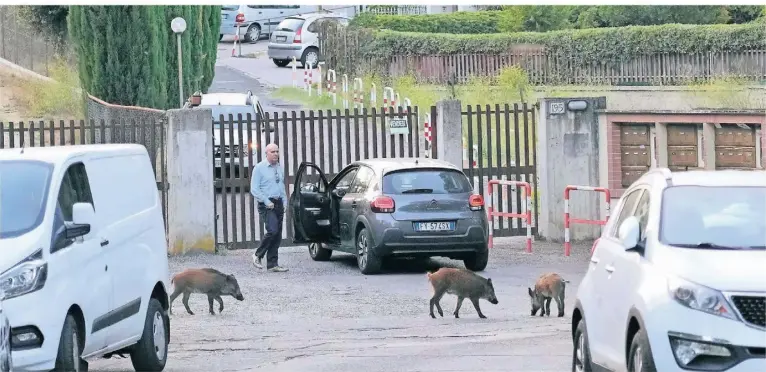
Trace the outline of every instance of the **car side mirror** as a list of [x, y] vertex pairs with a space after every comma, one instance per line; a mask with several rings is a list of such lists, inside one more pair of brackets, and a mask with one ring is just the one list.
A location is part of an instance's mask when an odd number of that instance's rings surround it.
[[624, 246], [625, 250], [629, 250], [635, 248], [638, 244], [640, 236], [640, 225], [638, 219], [634, 216], [630, 216], [623, 221], [618, 230], [618, 238], [623, 246]]
[[92, 205], [89, 203], [74, 203], [72, 214], [73, 219], [72, 223], [67, 225], [65, 234], [67, 239], [72, 239], [86, 235], [91, 231], [91, 227], [95, 221], [95, 212]]
[[342, 189], [336, 189], [332, 191], [333, 195], [339, 198], [343, 198], [346, 194], [346, 190]]

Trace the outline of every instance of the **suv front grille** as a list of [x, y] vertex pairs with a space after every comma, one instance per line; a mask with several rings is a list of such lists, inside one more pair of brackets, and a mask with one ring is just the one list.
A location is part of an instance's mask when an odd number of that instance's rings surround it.
[[741, 315], [745, 322], [761, 327], [766, 327], [766, 296], [751, 296], [735, 295], [731, 297], [732, 301]]

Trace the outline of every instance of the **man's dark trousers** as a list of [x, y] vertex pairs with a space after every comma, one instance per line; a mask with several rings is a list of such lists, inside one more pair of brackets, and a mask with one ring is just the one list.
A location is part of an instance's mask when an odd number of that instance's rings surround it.
[[275, 205], [272, 209], [268, 209], [264, 203], [258, 203], [258, 211], [261, 220], [265, 225], [266, 232], [262, 239], [260, 244], [255, 253], [257, 257], [261, 258], [266, 254], [267, 270], [278, 265], [278, 251], [282, 238], [282, 231], [284, 212], [284, 206], [281, 198], [272, 198], [268, 199]]

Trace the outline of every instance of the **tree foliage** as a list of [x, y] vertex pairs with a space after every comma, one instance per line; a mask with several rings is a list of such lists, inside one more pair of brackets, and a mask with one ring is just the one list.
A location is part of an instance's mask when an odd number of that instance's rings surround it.
[[178, 107], [177, 41], [169, 26], [173, 17], [182, 16], [187, 22], [187, 29], [182, 36], [184, 74], [183, 79], [185, 96], [196, 90], [206, 91], [213, 79], [220, 23], [220, 8], [216, 6], [72, 6], [69, 11], [68, 20], [69, 35], [78, 60], [78, 68], [82, 87], [87, 92], [110, 103], [164, 109]]

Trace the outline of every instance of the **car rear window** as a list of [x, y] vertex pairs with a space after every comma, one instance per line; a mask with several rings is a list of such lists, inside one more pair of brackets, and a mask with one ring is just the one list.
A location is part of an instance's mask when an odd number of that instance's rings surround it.
[[435, 170], [424, 170], [398, 171], [386, 174], [383, 178], [382, 183], [382, 192], [385, 194], [414, 194], [418, 193], [429, 194], [444, 194], [467, 193], [472, 191], [471, 185], [468, 179], [462, 172], [451, 170], [445, 170], [437, 169]]
[[224, 5], [220, 7], [222, 8], [220, 9], [228, 11], [233, 11], [238, 10], [239, 6], [240, 5]]
[[305, 23], [305, 19], [295, 18], [286, 18], [277, 26], [276, 31], [282, 31], [295, 32]]

